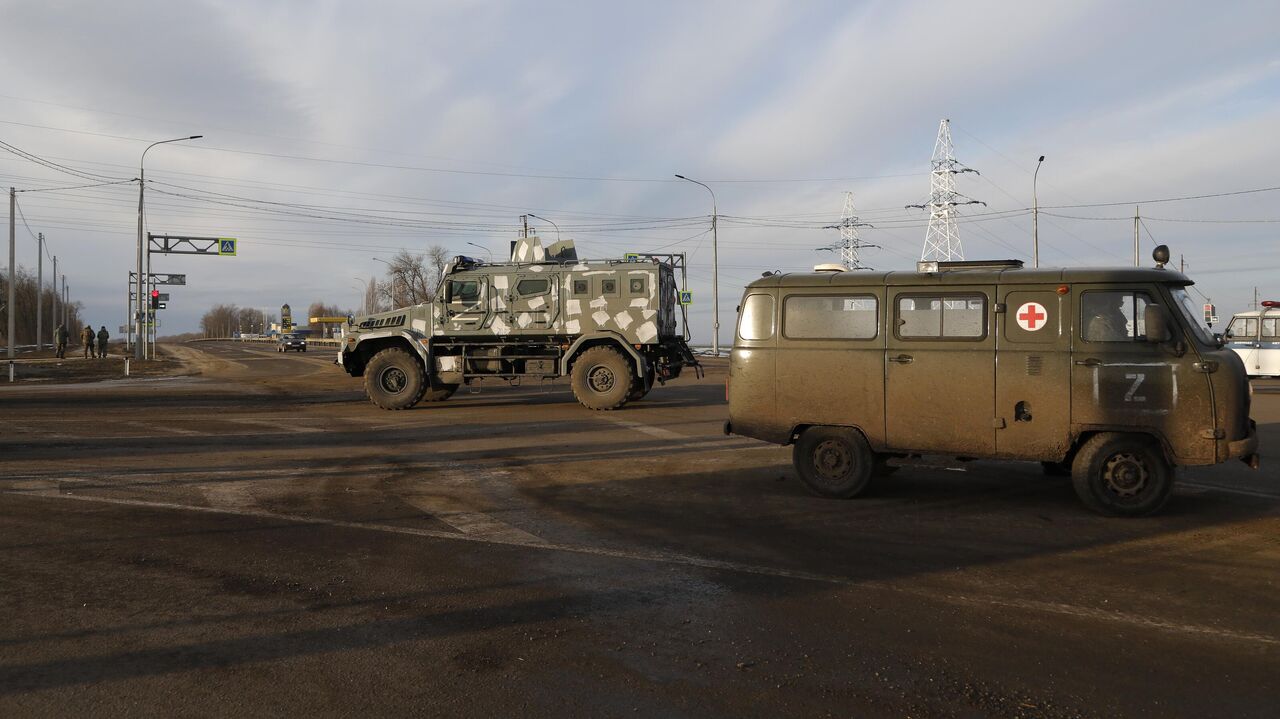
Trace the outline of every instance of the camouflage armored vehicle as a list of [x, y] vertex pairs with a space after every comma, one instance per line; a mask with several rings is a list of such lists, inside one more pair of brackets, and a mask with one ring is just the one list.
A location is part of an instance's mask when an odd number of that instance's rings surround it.
[[626, 260], [578, 260], [571, 243], [558, 243], [544, 250], [536, 236], [515, 242], [510, 262], [492, 264], [459, 255], [445, 267], [437, 295], [430, 302], [347, 320], [337, 361], [351, 376], [363, 376], [369, 400], [381, 408], [395, 410], [411, 407], [421, 400], [438, 401], [449, 398], [460, 385], [491, 378], [517, 383], [524, 379], [549, 380], [569, 375], [575, 397], [588, 409], [612, 410], [643, 397], [654, 384], [677, 378], [686, 366], [702, 372], [676, 319], [684, 319], [683, 307], [678, 303], [676, 270], [684, 268], [682, 255], [634, 256]]
[[1164, 267], [1169, 250], [1156, 248], [1157, 268], [1024, 269], [1019, 261], [922, 263], [917, 272], [823, 272], [770, 275], [746, 287], [730, 364], [728, 432], [793, 446], [795, 470], [813, 492], [830, 497], [852, 497], [864, 491], [872, 477], [927, 454], [963, 459], [986, 458], [1039, 461], [1050, 473], [1070, 473], [1077, 494], [1088, 508], [1109, 515], [1143, 515], [1158, 511], [1172, 492], [1175, 466], [1218, 464], [1236, 457], [1257, 468], [1258, 435], [1250, 415], [1250, 390], [1240, 358], [1198, 323], [1188, 276]]

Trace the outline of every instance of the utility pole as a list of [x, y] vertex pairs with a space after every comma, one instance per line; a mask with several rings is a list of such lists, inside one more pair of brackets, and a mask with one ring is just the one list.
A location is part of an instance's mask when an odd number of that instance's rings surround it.
[[964, 256], [958, 232], [956, 218], [958, 205], [987, 204], [956, 192], [955, 175], [971, 172], [977, 174], [976, 170], [964, 166], [956, 161], [948, 120], [944, 118], [940, 124], [931, 162], [931, 188], [928, 203], [905, 206], [909, 208], [928, 209], [930, 214], [921, 260], [936, 260], [940, 261], [963, 260]]
[[713, 204], [713, 212], [711, 220], [711, 229], [713, 237], [712, 249], [713, 265], [712, 285], [713, 307], [713, 333], [712, 342], [714, 355], [719, 358], [719, 330], [720, 326], [718, 308], [718, 213], [716, 196], [713, 190], [706, 184], [676, 173], [675, 177], [701, 186], [710, 193]]
[[1138, 206], [1135, 206], [1135, 210], [1133, 232], [1133, 258], [1135, 267], [1140, 267], [1139, 252], [1139, 234], [1140, 218]]
[[1045, 155], [1041, 155], [1038, 160], [1035, 171], [1033, 175], [1033, 213], [1032, 217], [1033, 223], [1032, 229], [1033, 239], [1033, 267], [1038, 268], [1039, 264], [1038, 223], [1038, 201], [1037, 188], [1038, 172], [1042, 163], [1045, 159]]
[[36, 348], [38, 352], [43, 349], [43, 300], [42, 269], [44, 249], [43, 248], [43, 234], [42, 232], [37, 235], [38, 244], [37, 263], [36, 307], [37, 311], [36, 338]]
[[833, 245], [817, 249], [827, 251], [836, 251], [840, 252], [841, 264], [848, 270], [872, 269], [861, 263], [859, 253], [860, 249], [866, 247], [877, 247], [877, 245], [865, 244], [861, 242], [858, 231], [859, 227], [872, 227], [872, 225], [862, 222], [855, 214], [852, 192], [846, 191], [841, 219], [838, 224], [824, 227], [824, 229], [839, 229], [841, 241]]
[[59, 298], [58, 281], [57, 256], [53, 256], [52, 261], [53, 267], [52, 282], [53, 286], [51, 314], [51, 322], [58, 324], [59, 313], [58, 310]]
[[62, 282], [63, 325], [68, 325], [70, 317], [69, 308], [69, 294], [65, 274], [61, 276]]
[[16, 273], [15, 269], [16, 255], [15, 245], [16, 241], [15, 217], [16, 211], [16, 189], [11, 186], [9, 196], [9, 265], [7, 303], [7, 354], [9, 362], [9, 376], [11, 383], [14, 378], [14, 363], [16, 347], [15, 325], [16, 305]]

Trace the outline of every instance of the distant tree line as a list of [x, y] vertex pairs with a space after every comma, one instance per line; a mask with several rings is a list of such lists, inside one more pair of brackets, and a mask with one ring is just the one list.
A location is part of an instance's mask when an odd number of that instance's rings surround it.
[[[431, 301], [439, 287], [445, 266], [451, 257], [448, 250], [435, 244], [422, 253], [401, 250], [387, 262], [387, 273], [382, 277], [372, 276], [366, 284], [362, 307], [354, 309], [342, 309], [336, 304], [317, 301], [310, 304], [305, 316], [295, 312], [294, 325], [307, 326], [311, 317], [345, 317], [350, 314], [368, 314]], [[257, 309], [229, 304], [217, 304], [201, 317], [199, 337], [218, 338], [247, 333], [265, 334], [278, 319], [274, 314], [265, 315]], [[339, 327], [333, 323], [324, 323], [310, 328], [319, 336], [330, 337]]]
[[[23, 266], [16, 269], [14, 318], [15, 322], [15, 345], [30, 345], [36, 343], [37, 309], [37, 296], [43, 304], [43, 344], [52, 344], [54, 331], [63, 316], [63, 302], [58, 301], [58, 318], [52, 317], [55, 292], [47, 277], [44, 287], [38, 289], [35, 274]], [[0, 345], [8, 347], [8, 338], [5, 334], [8, 327], [8, 289], [9, 274], [6, 266], [0, 273], [0, 318], [0, 337], [4, 337]], [[68, 329], [73, 341], [82, 326], [83, 306], [78, 302], [72, 302], [68, 309], [69, 318]], [[107, 318], [95, 318], [99, 323], [96, 327], [107, 324]], [[115, 327], [110, 328], [114, 335]]]

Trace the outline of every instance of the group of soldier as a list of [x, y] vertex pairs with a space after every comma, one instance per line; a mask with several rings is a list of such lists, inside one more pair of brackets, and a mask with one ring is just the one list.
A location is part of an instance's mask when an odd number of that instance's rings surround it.
[[[89, 358], [93, 357], [102, 358], [107, 357], [107, 350], [110, 335], [104, 325], [95, 333], [91, 325], [86, 325], [80, 333], [80, 337], [83, 347], [83, 358]], [[69, 332], [65, 324], [59, 324], [54, 331], [54, 340], [57, 358], [65, 359], [67, 343], [69, 338]]]

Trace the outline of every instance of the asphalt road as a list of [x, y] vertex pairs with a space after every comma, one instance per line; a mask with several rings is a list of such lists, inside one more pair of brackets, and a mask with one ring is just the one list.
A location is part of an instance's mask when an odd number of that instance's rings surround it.
[[1280, 697], [1280, 465], [1265, 456], [1280, 443], [1280, 386], [1260, 382], [1253, 412], [1262, 429], [1263, 469], [1254, 473], [1239, 463], [1180, 472], [1181, 485], [1163, 516], [1138, 520], [1105, 519], [1085, 512], [1065, 479], [1043, 477], [1036, 465], [973, 463], [963, 472], [909, 467], [878, 483], [868, 497], [843, 503], [808, 496], [791, 468], [789, 450], [724, 435], [723, 364], [701, 382], [684, 378], [615, 413], [581, 409], [564, 385], [489, 386], [403, 412], [382, 412], [364, 400], [360, 385], [332, 365], [332, 350], [280, 356], [268, 347], [225, 344], [178, 350], [203, 373], [192, 377], [0, 388], [0, 716], [132, 715], [859, 716], [1274, 716]]

